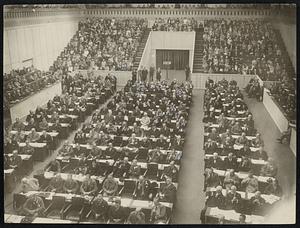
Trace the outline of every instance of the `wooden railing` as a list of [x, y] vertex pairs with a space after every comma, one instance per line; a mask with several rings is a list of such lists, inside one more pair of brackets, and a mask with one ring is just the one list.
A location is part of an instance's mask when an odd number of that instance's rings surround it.
[[277, 13], [268, 9], [241, 9], [219, 8], [215, 9], [211, 8], [202, 8], [180, 9], [172, 9], [150, 8], [100, 8], [96, 9], [34, 9], [36, 10], [28, 9], [4, 9], [4, 20], [11, 19], [30, 18], [34, 17], [57, 16], [65, 14], [69, 14], [85, 17], [95, 16], [124, 17], [145, 17], [149, 18], [164, 17], [194, 17], [198, 18], [223, 17], [245, 18], [252, 17], [269, 17], [279, 13]]

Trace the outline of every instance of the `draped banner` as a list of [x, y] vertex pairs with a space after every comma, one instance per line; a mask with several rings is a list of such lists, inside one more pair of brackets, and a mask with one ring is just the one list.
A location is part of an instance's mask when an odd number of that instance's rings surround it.
[[[160, 67], [161, 69], [178, 70], [184, 70], [187, 65], [189, 65], [189, 50], [156, 50], [156, 64], [157, 68]], [[165, 65], [164, 62], [168, 62], [167, 61], [171, 63], [170, 65]]]

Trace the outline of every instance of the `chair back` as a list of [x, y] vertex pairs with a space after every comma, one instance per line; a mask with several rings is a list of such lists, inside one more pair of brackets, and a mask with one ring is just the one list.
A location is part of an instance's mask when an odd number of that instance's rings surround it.
[[53, 196], [52, 198], [52, 202], [54, 207], [59, 208], [64, 206], [66, 200], [65, 197], [61, 196]]
[[124, 180], [124, 186], [123, 193], [133, 193], [135, 189], [135, 187], [136, 181], [134, 180]]
[[152, 175], [156, 176], [158, 171], [158, 164], [156, 163], [149, 163], [147, 166], [147, 176]]
[[84, 204], [84, 198], [80, 197], [72, 197], [72, 206], [80, 208], [82, 208], [82, 207]]
[[14, 210], [17, 210], [21, 208], [19, 207], [22, 207], [25, 202], [27, 198], [25, 195], [17, 193], [13, 194], [13, 206]]

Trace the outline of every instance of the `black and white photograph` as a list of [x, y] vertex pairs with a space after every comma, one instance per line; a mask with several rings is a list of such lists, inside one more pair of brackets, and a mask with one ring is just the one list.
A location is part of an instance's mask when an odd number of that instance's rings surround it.
[[3, 211], [4, 223], [39, 224], [157, 224], [296, 224], [297, 84], [297, 5], [292, 3], [240, 4], [187, 4], [171, 3], [49, 4], [3, 4], [3, 168]]

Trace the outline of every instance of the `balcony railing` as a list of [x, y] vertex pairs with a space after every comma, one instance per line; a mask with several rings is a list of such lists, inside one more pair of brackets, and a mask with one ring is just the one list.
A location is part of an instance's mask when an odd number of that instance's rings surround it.
[[85, 17], [96, 16], [123, 17], [145, 17], [149, 18], [166, 17], [187, 17], [206, 18], [218, 16], [219, 17], [233, 17], [237, 18], [254, 17], [268, 17], [278, 15], [279, 11], [272, 11], [268, 9], [242, 9], [220, 8], [214, 9], [210, 8], [172, 9], [150, 8], [115, 8], [81, 9], [62, 9], [58, 8], [58, 9], [11, 9], [4, 10], [4, 20], [11, 19], [27, 18], [40, 17], [59, 16], [65, 14], [80, 16]]

